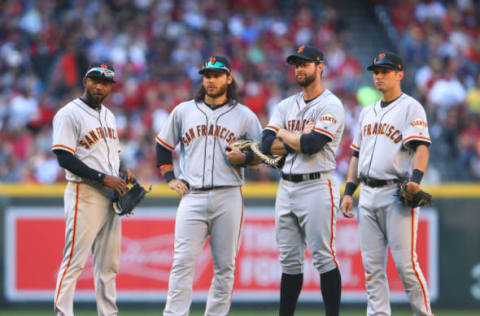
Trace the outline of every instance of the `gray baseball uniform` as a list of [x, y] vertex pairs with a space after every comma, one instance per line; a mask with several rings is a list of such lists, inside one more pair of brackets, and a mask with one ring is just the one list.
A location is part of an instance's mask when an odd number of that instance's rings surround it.
[[214, 275], [207, 299], [206, 315], [227, 315], [230, 307], [234, 277], [235, 259], [239, 248], [244, 217], [243, 212], [243, 199], [241, 188], [244, 181], [242, 168], [234, 167], [227, 161], [225, 153], [226, 145], [241, 137], [257, 140], [261, 140], [261, 126], [255, 114], [245, 106], [240, 104], [227, 104], [214, 109], [201, 102], [192, 100], [180, 104], [174, 109], [156, 139], [158, 143], [171, 151], [180, 143], [179, 179], [189, 182], [191, 192], [181, 198], [176, 217], [173, 266], [170, 275], [168, 292], [164, 315], [188, 315], [192, 298], [192, 288], [195, 264], [208, 236], [212, 251]]
[[339, 204], [339, 188], [331, 176], [336, 166], [335, 154], [342, 137], [344, 126], [344, 110], [341, 102], [330, 90], [326, 90], [311, 102], [305, 104], [303, 92], [294, 95], [280, 102], [275, 110], [269, 123], [265, 128], [276, 132], [282, 128], [300, 135], [308, 122], [315, 122], [314, 130], [331, 138], [321, 151], [312, 155], [308, 155], [296, 152], [288, 154], [281, 174], [288, 175], [299, 175], [303, 180], [297, 182], [281, 179], [275, 203], [276, 231], [276, 237], [280, 253], [280, 261], [284, 274], [302, 274], [305, 249], [307, 244], [311, 252], [314, 265], [321, 274], [339, 267], [335, 254], [335, 233], [336, 215]]
[[[60, 315], [73, 316], [73, 301], [76, 282], [91, 252], [94, 254], [94, 270], [97, 305], [99, 315], [117, 315], [115, 278], [119, 267], [121, 246], [121, 218], [115, 215], [111, 204], [112, 192], [97, 184], [88, 183], [81, 178], [66, 170], [66, 178], [68, 182], [64, 195], [66, 224], [65, 246], [61, 265], [58, 275], [54, 304], [55, 311]], [[53, 121], [53, 143], [52, 150], [64, 150], [73, 154], [88, 166], [103, 173], [113, 176], [119, 176], [120, 161], [119, 157], [120, 145], [117, 133], [115, 118], [112, 112], [102, 105], [99, 111], [93, 109], [77, 98], [60, 109], [56, 114]]]
[[391, 315], [389, 299], [388, 282], [386, 275], [387, 248], [389, 245], [398, 272], [401, 278], [415, 315], [431, 315], [430, 302], [425, 280], [417, 260], [416, 247], [417, 228], [419, 209], [410, 209], [401, 204], [396, 194], [398, 186], [395, 180], [405, 176], [411, 171], [414, 152], [404, 145], [413, 140], [430, 143], [429, 135], [425, 111], [418, 101], [403, 93], [399, 98], [384, 108], [380, 107], [380, 101], [363, 109], [360, 115], [358, 128], [351, 148], [359, 152], [358, 175], [359, 179], [388, 180], [382, 185], [369, 185], [362, 183], [360, 191], [359, 210], [359, 225], [362, 259], [366, 274], [366, 284], [368, 299], [367, 315]]

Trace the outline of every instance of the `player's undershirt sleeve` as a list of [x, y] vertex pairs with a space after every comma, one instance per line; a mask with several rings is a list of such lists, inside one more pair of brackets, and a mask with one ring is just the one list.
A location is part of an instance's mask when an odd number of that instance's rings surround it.
[[156, 146], [156, 164], [157, 168], [160, 167], [173, 166], [173, 164], [172, 151], [157, 143]]
[[75, 122], [73, 118], [69, 115], [63, 114], [58, 114], [54, 117], [53, 124], [53, 130], [52, 145], [51, 150], [61, 150], [69, 152], [72, 154], [76, 153], [78, 135]]
[[305, 154], [313, 154], [317, 153], [322, 150], [325, 145], [332, 140], [331, 138], [323, 134], [322, 134], [315, 131], [311, 131], [313, 132], [309, 134], [302, 134], [300, 138], [300, 152], [301, 152]]
[[263, 153], [270, 155], [271, 153], [271, 148], [272, 144], [276, 137], [277, 132], [282, 128], [284, 128], [284, 116], [281, 110], [281, 103], [276, 106], [270, 119], [269, 122], [265, 127], [262, 134], [262, 143], [261, 147]]
[[53, 151], [56, 156], [60, 166], [65, 169], [78, 176], [84, 179], [86, 179], [99, 182], [99, 183], [103, 183], [104, 178], [105, 174], [89, 167], [83, 162], [68, 151], [59, 149], [54, 149]]

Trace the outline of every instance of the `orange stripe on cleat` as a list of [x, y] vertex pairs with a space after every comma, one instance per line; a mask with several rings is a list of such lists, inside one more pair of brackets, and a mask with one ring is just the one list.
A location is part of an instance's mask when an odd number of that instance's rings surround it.
[[73, 256], [75, 243], [76, 233], [77, 220], [78, 210], [79, 190], [80, 183], [77, 183], [76, 186], [75, 210], [74, 214], [73, 233], [71, 251], [69, 257], [69, 258], [66, 269], [65, 269], [61, 279], [59, 285], [56, 295], [55, 304], [56, 307], [57, 305], [64, 278], [71, 264], [71, 263]]

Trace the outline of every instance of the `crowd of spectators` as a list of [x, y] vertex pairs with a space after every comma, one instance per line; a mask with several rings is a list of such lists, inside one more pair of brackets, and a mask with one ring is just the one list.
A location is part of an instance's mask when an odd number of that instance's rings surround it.
[[478, 1], [468, 0], [441, 1], [437, 0], [403, 0], [401, 1], [386, 1], [394, 25], [399, 34], [399, 49], [407, 64], [408, 69], [415, 70], [408, 72], [414, 88], [413, 94], [425, 105], [429, 119], [430, 131], [436, 146], [432, 146], [432, 150], [437, 156], [438, 165], [443, 169], [443, 178], [451, 181], [480, 180], [480, 7]]
[[[50, 149], [51, 143], [51, 121], [56, 110], [82, 93], [81, 79], [91, 61], [108, 60], [114, 65], [117, 83], [105, 103], [116, 115], [122, 146], [121, 157], [127, 167], [135, 169], [140, 180], [146, 183], [161, 181], [161, 177], [155, 166], [154, 137], [175, 105], [193, 97], [201, 79], [197, 72], [203, 61], [211, 55], [226, 55], [231, 59], [234, 77], [241, 89], [242, 102], [250, 107], [265, 125], [278, 101], [298, 90], [289, 67], [285, 63], [285, 58], [295, 46], [307, 43], [315, 45], [324, 51], [327, 62], [324, 84], [342, 99], [346, 112], [346, 127], [338, 155], [337, 176], [343, 180], [348, 167], [352, 128], [361, 108], [356, 98], [357, 82], [363, 68], [348, 48], [352, 45], [347, 26], [335, 8], [317, 1], [233, 0], [224, 1], [206, 0], [110, 0], [30, 1], [7, 0], [0, 3], [0, 182], [20, 182], [51, 183], [64, 180], [63, 173]], [[456, 158], [458, 171], [468, 164], [472, 173], [466, 173], [464, 179], [470, 179], [470, 174], [480, 177], [479, 145], [480, 80], [478, 68], [480, 60], [480, 38], [478, 34], [478, 11], [468, 6], [469, 0], [447, 3], [398, 1], [389, 6], [393, 20], [401, 35], [401, 52], [412, 69], [417, 93], [421, 97], [434, 121], [431, 133], [445, 145], [440, 146], [444, 159]], [[276, 178], [278, 173], [262, 166], [258, 171], [248, 171], [250, 180], [268, 181]], [[432, 9], [434, 4], [444, 10]]]

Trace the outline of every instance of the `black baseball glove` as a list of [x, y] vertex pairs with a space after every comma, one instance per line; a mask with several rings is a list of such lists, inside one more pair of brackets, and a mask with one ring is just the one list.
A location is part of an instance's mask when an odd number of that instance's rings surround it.
[[407, 189], [407, 184], [409, 181], [409, 179], [405, 179], [399, 185], [399, 190], [398, 195], [401, 202], [405, 205], [409, 207], [414, 208], [432, 204], [431, 203], [432, 195], [422, 190], [415, 193], [409, 192]]
[[113, 201], [113, 207], [116, 214], [120, 216], [128, 215], [133, 214], [134, 209], [151, 189], [151, 187], [147, 190], [136, 181], [127, 191], [124, 195], [117, 195]]

